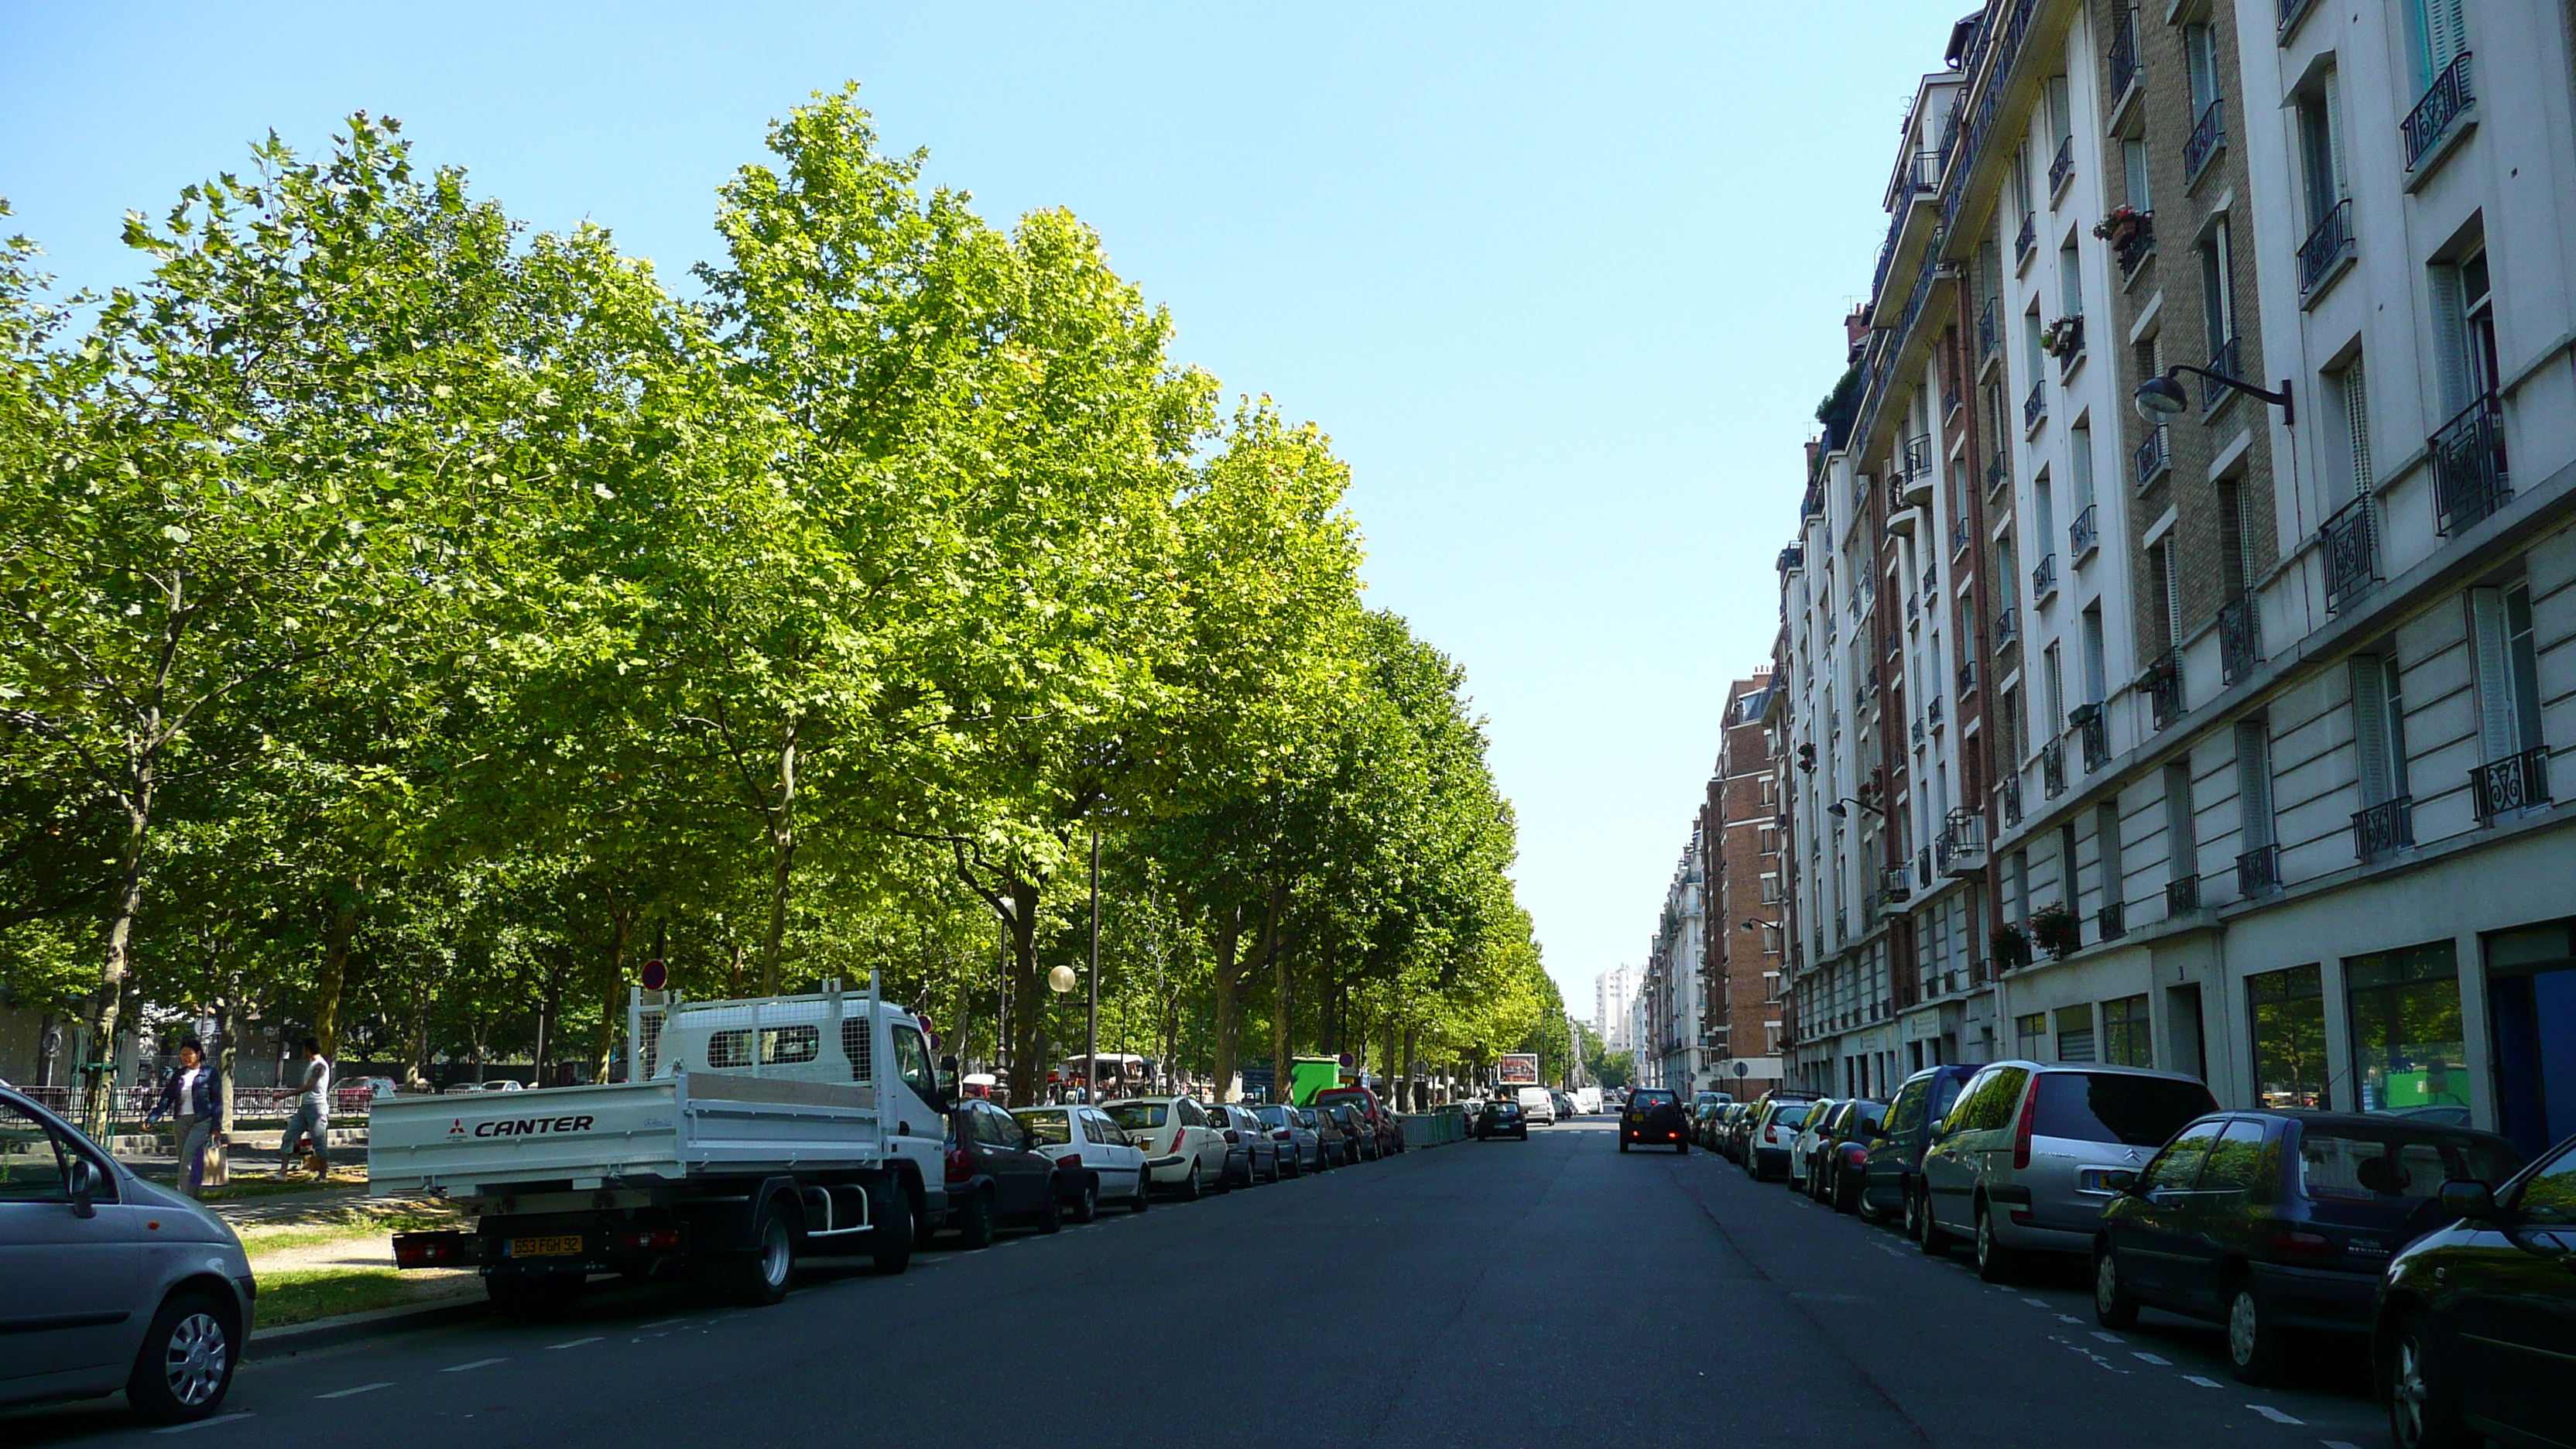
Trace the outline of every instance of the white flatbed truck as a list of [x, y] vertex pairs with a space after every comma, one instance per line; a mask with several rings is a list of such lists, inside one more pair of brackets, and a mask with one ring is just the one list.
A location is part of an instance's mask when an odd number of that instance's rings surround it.
[[398, 1269], [476, 1267], [494, 1303], [509, 1310], [568, 1304], [594, 1272], [653, 1277], [682, 1272], [736, 1302], [775, 1303], [787, 1292], [798, 1256], [871, 1256], [879, 1272], [902, 1272], [916, 1236], [945, 1219], [943, 1144], [950, 1091], [917, 1018], [878, 998], [874, 979], [866, 996], [847, 995], [833, 982], [818, 994], [687, 1004], [630, 997], [628, 1060], [638, 1080], [517, 1092], [380, 1099], [369, 1114], [369, 1171], [374, 1194], [443, 1197], [475, 1216], [472, 1230], [394, 1234]]

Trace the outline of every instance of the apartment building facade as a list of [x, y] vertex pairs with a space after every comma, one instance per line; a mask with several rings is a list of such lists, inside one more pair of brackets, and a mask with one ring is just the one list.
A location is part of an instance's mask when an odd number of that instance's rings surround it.
[[1799, 541], [1781, 557], [1793, 1079], [1820, 1088], [1874, 1091], [1940, 1053], [2150, 1065], [2204, 1076], [2223, 1101], [2431, 1113], [2501, 1130], [2530, 1147], [2576, 1129], [2576, 831], [2551, 790], [2551, 763], [2576, 737], [2576, 495], [2576, 128], [2567, 7], [2432, 0], [2199, 0], [2128, 8], [2108, 0], [1997, 0], [1954, 37], [1950, 67], [1923, 85], [1899, 164], [1926, 180], [1897, 198], [1847, 409], [1812, 450]]
[[1624, 963], [1596, 975], [1594, 1024], [1602, 1039], [1605, 1052], [1626, 1052], [1633, 1048], [1630, 1032], [1630, 1009], [1638, 990], [1638, 972]]
[[1721, 717], [1721, 746], [1698, 816], [1697, 837], [1708, 844], [1703, 880], [1700, 1038], [1708, 1054], [1704, 1085], [1743, 1099], [1782, 1084], [1783, 1064], [1779, 1047], [1781, 990], [1779, 909], [1783, 892], [1780, 851], [1778, 783], [1773, 772], [1767, 721], [1774, 677], [1767, 663], [1750, 677], [1732, 682]]
[[1704, 838], [1695, 828], [1670, 878], [1658, 925], [1649, 945], [1641, 995], [1645, 1004], [1645, 1035], [1636, 1057], [1641, 1084], [1671, 1088], [1687, 1096], [1713, 1076], [1711, 1053], [1704, 1036], [1708, 1012], [1705, 976], [1701, 968], [1704, 954], [1707, 854]]

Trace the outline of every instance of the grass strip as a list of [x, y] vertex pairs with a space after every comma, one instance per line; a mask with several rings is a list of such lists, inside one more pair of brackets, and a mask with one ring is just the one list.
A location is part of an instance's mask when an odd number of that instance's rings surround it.
[[260, 1327], [276, 1327], [459, 1295], [462, 1291], [455, 1275], [407, 1275], [391, 1269], [308, 1269], [259, 1275], [255, 1318]]

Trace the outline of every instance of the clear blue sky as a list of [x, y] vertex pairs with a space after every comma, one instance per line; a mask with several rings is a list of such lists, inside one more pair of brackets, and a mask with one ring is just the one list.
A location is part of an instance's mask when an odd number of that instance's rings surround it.
[[270, 129], [310, 150], [352, 109], [399, 116], [425, 159], [468, 166], [476, 187], [537, 228], [599, 221], [676, 283], [713, 248], [713, 188], [760, 149], [764, 123], [812, 92], [855, 77], [891, 146], [927, 146], [934, 180], [972, 190], [989, 219], [1065, 204], [1102, 232], [1121, 271], [1175, 312], [1180, 356], [1327, 428], [1354, 469], [1371, 596], [1463, 663], [1522, 827], [1519, 886], [1571, 1008], [1588, 1016], [1596, 972], [1641, 957], [1716, 747], [1725, 682], [1767, 658], [1777, 615], [1772, 557], [1793, 531], [1811, 410], [1841, 370], [1841, 315], [1868, 284], [1902, 108], [1968, 3], [1471, 6], [759, 5], [101, 5], [0, 0], [0, 189], [66, 284], [101, 286], [139, 274], [115, 239], [124, 210], [164, 211], [185, 183], [244, 163], [247, 142]]

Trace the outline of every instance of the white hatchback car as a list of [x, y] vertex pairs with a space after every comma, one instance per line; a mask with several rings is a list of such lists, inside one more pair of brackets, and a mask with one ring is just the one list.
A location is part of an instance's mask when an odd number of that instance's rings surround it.
[[1832, 1115], [1843, 1104], [1843, 1100], [1827, 1098], [1813, 1104], [1789, 1144], [1788, 1172], [1785, 1181], [1793, 1191], [1801, 1190], [1809, 1179], [1813, 1155], [1820, 1150], [1830, 1150], [1831, 1143], [1822, 1143], [1821, 1135]]
[[1514, 1098], [1521, 1107], [1526, 1121], [1535, 1124], [1554, 1125], [1558, 1119], [1553, 1096], [1548, 1089], [1538, 1086], [1522, 1086], [1517, 1089]]
[[1195, 1200], [1203, 1191], [1223, 1188], [1229, 1151], [1221, 1129], [1211, 1122], [1201, 1104], [1187, 1097], [1139, 1097], [1110, 1102], [1100, 1109], [1144, 1151], [1149, 1187], [1174, 1189], [1183, 1200]]
[[1058, 1162], [1061, 1181], [1069, 1185], [1075, 1199], [1065, 1204], [1067, 1216], [1079, 1224], [1094, 1221], [1101, 1200], [1126, 1202], [1131, 1211], [1143, 1212], [1148, 1206], [1143, 1150], [1134, 1145], [1127, 1132], [1101, 1109], [1076, 1104], [1018, 1109], [1012, 1114], [1029, 1129], [1038, 1150]]

